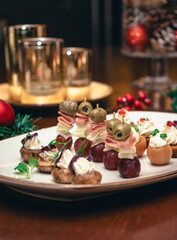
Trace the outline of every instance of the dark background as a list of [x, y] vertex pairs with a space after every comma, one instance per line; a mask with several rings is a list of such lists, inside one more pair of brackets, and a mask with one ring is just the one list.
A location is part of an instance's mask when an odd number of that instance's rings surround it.
[[65, 46], [78, 46], [91, 48], [95, 45], [103, 46], [108, 44], [112, 45], [120, 45], [120, 40], [121, 0], [32, 0], [28, 1], [20, 0], [7, 0], [1, 2], [0, 15], [0, 19], [5, 19], [7, 24], [8, 25], [42, 23], [47, 25], [47, 32], [49, 37], [60, 37], [65, 39]]
[[120, 46], [121, 42], [121, 24], [122, 0], [32, 0], [28, 1], [20, 0], [7, 0], [1, 1], [0, 16], [0, 78], [1, 82], [7, 81], [6, 80], [5, 59], [4, 54], [3, 28], [5, 25], [28, 24], [47, 24], [47, 36], [54, 37], [63, 38], [65, 42], [65, 47], [84, 47], [93, 49], [103, 48], [109, 46]]

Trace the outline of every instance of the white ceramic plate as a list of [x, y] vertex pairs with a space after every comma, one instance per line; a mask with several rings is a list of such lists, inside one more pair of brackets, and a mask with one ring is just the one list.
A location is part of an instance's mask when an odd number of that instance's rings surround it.
[[[108, 194], [122, 190], [133, 188], [162, 181], [177, 177], [177, 159], [171, 159], [170, 164], [163, 166], [153, 166], [148, 159], [145, 152], [144, 156], [140, 159], [141, 165], [141, 171], [139, 177], [131, 179], [122, 179], [117, 171], [110, 171], [105, 169], [102, 163], [96, 163], [96, 170], [100, 171], [102, 175], [102, 183], [95, 185], [74, 185], [58, 184], [54, 183], [50, 174], [41, 173], [36, 169], [33, 173], [30, 180], [21, 180], [22, 176], [14, 171], [14, 167], [21, 161], [19, 151], [21, 147], [21, 141], [24, 137], [24, 134], [10, 139], [0, 141], [0, 183], [4, 184], [13, 189], [20, 192], [37, 197], [51, 199], [67, 201], [72, 201], [96, 197], [100, 195]], [[156, 124], [156, 128], [160, 129], [165, 124], [167, 120], [177, 120], [177, 114], [170, 113], [150, 112], [141, 112], [129, 112], [130, 116], [135, 123], [138, 120], [142, 117], [148, 117]], [[56, 127], [52, 127], [44, 129], [38, 131], [39, 137], [44, 146], [57, 136]], [[109, 114], [108, 119], [112, 118]]]

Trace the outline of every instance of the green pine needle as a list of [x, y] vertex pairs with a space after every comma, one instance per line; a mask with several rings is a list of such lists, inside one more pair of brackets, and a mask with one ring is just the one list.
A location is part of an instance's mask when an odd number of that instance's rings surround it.
[[37, 129], [37, 126], [33, 125], [34, 123], [40, 119], [40, 118], [33, 120], [30, 115], [24, 114], [26, 115], [20, 115], [22, 114], [18, 113], [15, 118], [15, 122], [14, 123], [11, 127], [12, 128], [4, 127], [0, 126], [0, 140], [16, 136], [21, 134], [28, 133]]

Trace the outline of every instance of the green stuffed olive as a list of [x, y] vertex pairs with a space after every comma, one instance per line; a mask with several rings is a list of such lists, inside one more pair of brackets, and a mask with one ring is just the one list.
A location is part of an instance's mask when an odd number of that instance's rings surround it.
[[90, 115], [89, 115], [91, 120], [97, 123], [98, 123], [102, 122], [106, 120], [106, 114], [107, 114], [105, 110], [102, 108], [97, 108], [93, 109], [90, 113]]
[[59, 106], [59, 110], [63, 113], [70, 116], [75, 116], [77, 112], [78, 108], [78, 106], [77, 102], [69, 100], [64, 100], [66, 101], [61, 102]]
[[114, 130], [113, 136], [115, 140], [119, 141], [123, 141], [127, 139], [130, 135], [131, 131], [131, 128], [129, 124], [125, 123], [121, 123], [119, 124], [118, 124]]
[[109, 134], [113, 135], [114, 131], [118, 124], [119, 124], [122, 122], [118, 119], [112, 119], [106, 122], [106, 129]]
[[81, 103], [80, 104], [78, 108], [78, 112], [84, 115], [89, 115], [93, 108], [91, 104], [92, 103], [90, 103], [86, 101], [85, 101]]

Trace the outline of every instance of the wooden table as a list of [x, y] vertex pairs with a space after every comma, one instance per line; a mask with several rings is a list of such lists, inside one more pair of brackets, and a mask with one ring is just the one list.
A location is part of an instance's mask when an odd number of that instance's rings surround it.
[[[0, 239], [4, 240], [37, 239], [66, 239], [79, 240], [96, 239], [107, 240], [116, 239], [139, 240], [177, 240], [177, 179], [168, 181], [122, 192], [112, 195], [95, 199], [77, 202], [64, 203], [30, 197], [13, 191], [0, 184]], [[102, 80], [114, 86], [115, 91], [106, 104], [110, 107], [114, 104], [117, 94], [121, 94], [126, 91], [135, 92], [130, 86], [130, 81], [136, 78], [137, 73], [135, 67], [139, 60], [135, 61], [119, 56], [117, 59], [114, 52], [109, 52], [99, 65], [94, 74], [97, 81]], [[39, 128], [52, 126], [56, 124], [57, 113], [45, 109], [42, 111], [37, 111], [36, 116], [44, 116], [38, 123]], [[172, 63], [172, 75], [176, 76], [174, 61]], [[107, 64], [111, 58], [111, 64]], [[140, 71], [144, 68], [144, 62]], [[103, 68], [107, 75], [102, 72]], [[121, 67], [126, 63], [124, 69]], [[102, 64], [108, 67], [101, 66]], [[25, 111], [21, 110], [22, 114]]]

